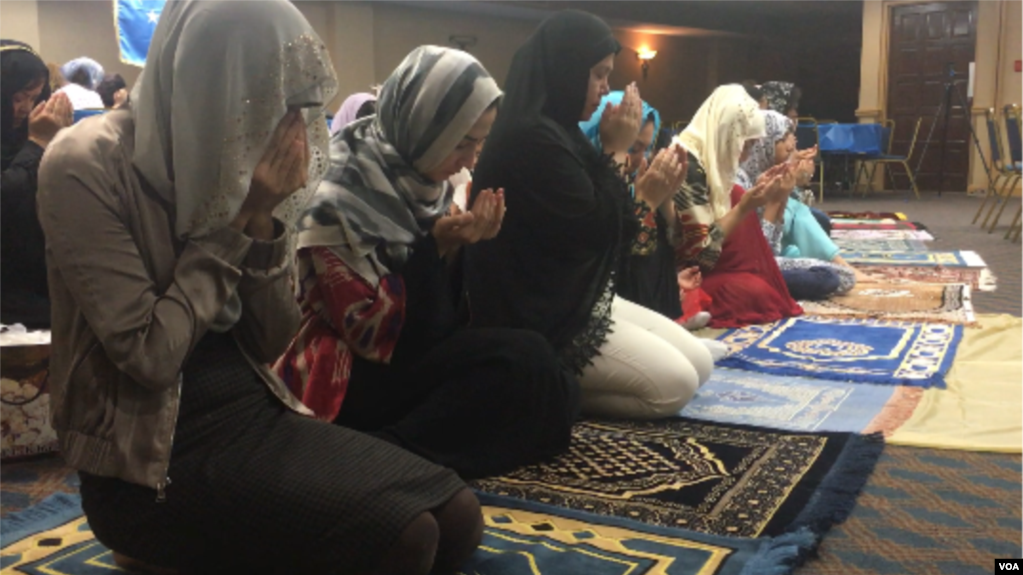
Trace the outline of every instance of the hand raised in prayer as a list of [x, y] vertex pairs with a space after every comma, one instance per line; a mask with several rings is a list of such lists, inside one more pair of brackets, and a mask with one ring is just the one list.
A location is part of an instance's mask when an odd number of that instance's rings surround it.
[[642, 126], [642, 103], [637, 85], [633, 83], [626, 87], [622, 100], [618, 105], [609, 104], [605, 106], [600, 122], [599, 131], [604, 154], [610, 154], [627, 152], [634, 144]]
[[[740, 200], [739, 207], [745, 212], [762, 207], [768, 204], [773, 196], [780, 187], [780, 180], [781, 176], [777, 175], [766, 178], [762, 175], [758, 180], [756, 184], [745, 193]], [[766, 174], [772, 170], [764, 173]]]
[[41, 147], [46, 148], [60, 130], [69, 126], [73, 123], [73, 107], [67, 95], [63, 92], [55, 95], [45, 102], [40, 102], [30, 113], [28, 121], [28, 138]]
[[489, 189], [483, 191], [473, 206], [474, 211], [480, 199], [486, 195], [490, 196], [489, 202], [488, 215], [484, 218], [478, 218], [477, 221], [483, 230], [482, 237], [479, 239], [486, 240], [492, 239], [497, 236], [501, 228], [506, 211], [504, 192], [503, 188], [499, 188], [496, 193]]
[[654, 159], [651, 165], [637, 181], [635, 193], [637, 198], [643, 200], [653, 208], [657, 209], [667, 200], [673, 196], [685, 180], [688, 167], [688, 155], [676, 145], [661, 150]]
[[813, 160], [817, 156], [818, 152], [818, 146], [816, 145], [811, 148], [809, 148], [795, 152], [794, 155], [797, 160]]
[[[239, 214], [231, 225], [237, 230], [248, 230], [249, 220], [255, 220], [261, 230], [266, 230], [268, 225], [272, 235], [272, 212], [281, 202], [306, 185], [309, 161], [309, 152], [307, 143], [306, 128], [301, 112], [296, 109], [288, 112], [278, 124], [268, 143], [266, 151], [254, 170], [249, 192], [244, 201]], [[265, 233], [259, 233], [260, 238], [265, 239]]]
[[650, 163], [645, 155], [641, 160], [636, 173], [636, 181], [642, 179], [645, 174], [650, 167]]
[[115, 109], [122, 108], [127, 101], [129, 96], [128, 89], [122, 88], [113, 93], [113, 99], [114, 103], [113, 108]]
[[815, 165], [812, 159], [804, 159], [798, 161], [797, 168], [797, 180], [796, 184], [801, 187], [805, 187], [809, 185], [815, 171]]
[[679, 272], [678, 277], [679, 286], [684, 290], [689, 291], [699, 288], [702, 284], [702, 273], [699, 266], [691, 266], [693, 267], [686, 268]]
[[462, 212], [458, 207], [453, 205], [451, 214], [441, 217], [435, 222], [431, 232], [436, 242], [440, 256], [445, 257], [454, 253], [462, 246], [473, 244], [481, 240], [492, 239], [499, 232], [506, 210], [504, 200], [504, 190], [500, 189], [495, 193], [490, 189], [481, 191], [475, 199], [469, 212]]
[[779, 175], [778, 185], [774, 192], [773, 200], [777, 202], [782, 202], [787, 200], [792, 191], [795, 187], [797, 179], [796, 166], [786, 163], [781, 165], [784, 168]]
[[786, 164], [784, 163], [775, 165], [763, 172], [757, 177], [756, 185], [760, 185], [762, 183], [766, 183], [783, 173], [786, 168]]

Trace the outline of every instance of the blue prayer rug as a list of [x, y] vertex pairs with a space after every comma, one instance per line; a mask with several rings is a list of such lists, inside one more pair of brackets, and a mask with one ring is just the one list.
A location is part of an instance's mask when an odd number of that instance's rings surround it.
[[891, 402], [902, 400], [896, 386], [865, 385], [829, 380], [800, 378], [729, 369], [715, 369], [710, 380], [702, 386], [681, 412], [680, 416], [707, 421], [760, 426], [768, 428], [794, 431], [865, 432]]
[[806, 528], [772, 538], [749, 538], [716, 536], [683, 529], [657, 527], [621, 518], [601, 516], [544, 504], [480, 493], [486, 525], [482, 544], [459, 573], [494, 575], [524, 575], [540, 573], [554, 575], [651, 575], [660, 574], [687, 575], [719, 575], [788, 574], [816, 544], [816, 536]]
[[[480, 493], [485, 529], [481, 544], [459, 573], [495, 575], [528, 575], [538, 573], [553, 575], [653, 575], [670, 573], [674, 575], [720, 575], [789, 574], [817, 545], [820, 540], [809, 526], [771, 538], [750, 538], [715, 536], [688, 530], [656, 527], [625, 519], [602, 516]], [[0, 551], [1, 572], [31, 575], [105, 575], [128, 572], [116, 567], [110, 550], [96, 540], [84, 516], [79, 495], [57, 494], [31, 508], [2, 519], [3, 547]]]
[[905, 251], [914, 252], [929, 251], [928, 243], [922, 240], [906, 239], [898, 239], [886, 240], [882, 239], [870, 240], [858, 240], [852, 239], [846, 240], [840, 238], [833, 240], [842, 250], [849, 251], [878, 252], [893, 252]]
[[874, 319], [847, 319], [816, 317], [803, 317], [733, 330], [721, 336], [720, 340], [731, 348], [731, 354], [718, 362], [719, 366], [786, 376], [797, 376], [862, 383], [887, 384], [927, 387], [945, 387], [944, 377], [950, 367], [963, 334], [963, 326]]
[[958, 267], [981, 268], [987, 267], [984, 261], [976, 252], [970, 251], [842, 251], [842, 257], [852, 265], [893, 265]]

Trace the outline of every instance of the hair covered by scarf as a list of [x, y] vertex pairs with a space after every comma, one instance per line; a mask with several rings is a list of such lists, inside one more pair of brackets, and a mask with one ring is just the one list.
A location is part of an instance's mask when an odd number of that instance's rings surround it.
[[[579, 123], [584, 134], [599, 151], [603, 148], [600, 140], [600, 124], [603, 113], [607, 106], [620, 104], [624, 96], [624, 91], [614, 91], [603, 97], [599, 106], [590, 119]], [[653, 151], [661, 129], [661, 120], [659, 112], [644, 100], [642, 104], [642, 115], [641, 126], [645, 126], [649, 122], [649, 118], [653, 116], [653, 137], [645, 152], [649, 153]]]
[[764, 118], [766, 135], [755, 142], [749, 156], [742, 164], [735, 181], [746, 190], [754, 186], [760, 175], [775, 165], [775, 154], [776, 144], [792, 131], [793, 124], [790, 118], [772, 110], [760, 111]]
[[84, 74], [88, 82], [82, 86], [90, 90], [95, 90], [103, 80], [105, 73], [103, 66], [93, 59], [86, 57], [80, 57], [67, 62], [59, 69], [66, 80], [74, 82], [76, 75]]
[[793, 94], [799, 91], [794, 83], [781, 81], [771, 81], [763, 84], [761, 89], [770, 109], [783, 115], [787, 115], [790, 109], [797, 105], [799, 101], [794, 101]]
[[718, 87], [700, 107], [687, 127], [675, 140], [698, 159], [706, 173], [714, 219], [724, 217], [732, 208], [731, 191], [739, 165], [743, 148], [747, 140], [763, 137], [765, 133], [765, 121], [757, 102], [750, 97], [741, 85], [730, 84]]
[[[326, 48], [302, 14], [290, 2], [279, 0], [256, 2], [215, 2], [184, 0], [167, 3], [156, 28], [143, 71], [132, 92], [131, 107], [135, 125], [134, 167], [162, 198], [175, 206], [175, 234], [182, 238], [198, 237], [226, 226], [236, 217], [250, 190], [254, 171], [270, 143], [270, 136], [291, 107], [301, 109], [305, 121], [309, 162], [306, 187], [293, 193], [274, 210], [274, 216], [289, 226], [294, 224], [326, 167], [326, 153], [329, 140], [322, 106], [336, 92], [336, 80]], [[227, 330], [242, 313], [237, 296], [225, 306], [212, 329]], [[217, 78], [216, 89], [211, 89], [210, 78]]]
[[349, 124], [356, 120], [360, 109], [366, 104], [372, 102], [376, 102], [377, 98], [376, 94], [365, 92], [350, 95], [345, 100], [332, 120], [330, 129], [331, 135], [335, 134]]
[[448, 211], [454, 192], [448, 181], [433, 182], [423, 175], [443, 163], [487, 109], [502, 96], [496, 82], [472, 55], [458, 50], [435, 46], [422, 46], [412, 51], [384, 83], [379, 96], [377, 114], [350, 123], [331, 140], [329, 168], [299, 226], [299, 247], [326, 246], [371, 285], [378, 285], [380, 278], [409, 257], [411, 244], [429, 232], [434, 222]]

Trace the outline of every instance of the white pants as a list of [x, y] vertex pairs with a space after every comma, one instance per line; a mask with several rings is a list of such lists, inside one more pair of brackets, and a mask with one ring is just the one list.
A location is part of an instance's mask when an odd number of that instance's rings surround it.
[[713, 359], [706, 346], [678, 324], [655, 312], [616, 296], [611, 308], [612, 331], [591, 364], [585, 368], [580, 379], [582, 412], [587, 415], [637, 419], [651, 419], [674, 415], [692, 398], [698, 388], [710, 378], [713, 367]]

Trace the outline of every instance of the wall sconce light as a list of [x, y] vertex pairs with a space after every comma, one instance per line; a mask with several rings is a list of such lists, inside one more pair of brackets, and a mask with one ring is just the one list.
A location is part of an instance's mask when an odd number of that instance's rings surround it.
[[476, 45], [478, 40], [476, 36], [464, 35], [451, 35], [449, 38], [449, 42], [455, 45], [457, 45], [460, 50], [464, 51]]
[[646, 48], [637, 49], [637, 57], [641, 62], [641, 66], [643, 78], [645, 80], [647, 79], [649, 68], [649, 62], [657, 56], [657, 51]]

